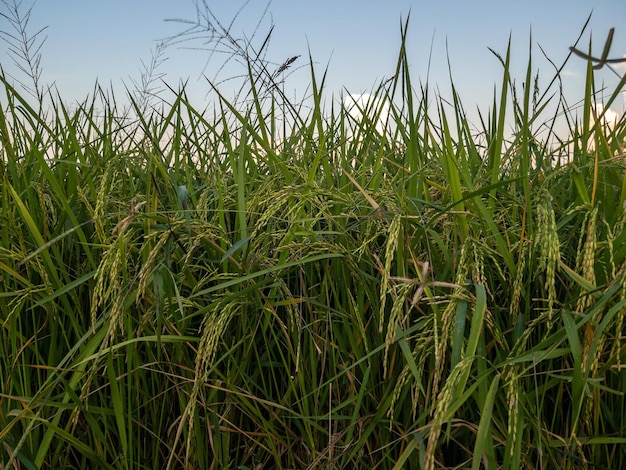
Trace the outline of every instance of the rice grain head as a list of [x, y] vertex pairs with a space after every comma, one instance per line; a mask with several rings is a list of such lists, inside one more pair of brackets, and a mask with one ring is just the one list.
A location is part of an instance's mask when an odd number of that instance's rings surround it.
[[549, 193], [545, 192], [542, 196], [537, 206], [537, 219], [538, 233], [537, 233], [539, 252], [539, 269], [545, 271], [545, 279], [544, 288], [547, 294], [548, 320], [548, 328], [550, 327], [555, 303], [557, 298], [556, 285], [556, 269], [561, 258], [559, 237], [555, 217], [554, 210], [552, 206], [552, 199]]
[[406, 323], [406, 319], [409, 310], [405, 307], [409, 299], [411, 293], [413, 289], [413, 285], [408, 283], [403, 283], [396, 286], [393, 293], [395, 297], [387, 324], [387, 328], [385, 340], [385, 348], [383, 364], [384, 368], [384, 375], [387, 376], [388, 370], [388, 354], [390, 345], [394, 343], [397, 328]]
[[95, 275], [95, 284], [91, 298], [91, 303], [90, 316], [92, 329], [94, 329], [97, 321], [97, 314], [99, 309], [110, 300], [121, 296], [121, 287], [122, 271], [126, 266], [125, 248], [128, 242], [125, 233], [122, 237], [110, 244], [108, 248], [103, 255]]
[[469, 257], [471, 241], [469, 238], [462, 246], [455, 279], [456, 287], [450, 297], [448, 303], [441, 316], [440, 325], [436, 315], [434, 317], [433, 335], [435, 351], [435, 373], [433, 379], [433, 394], [438, 393], [439, 385], [443, 375], [444, 365], [446, 357], [446, 352], [449, 347], [448, 341], [459, 300], [465, 298], [466, 294], [466, 288], [464, 287], [467, 283], [470, 268]]
[[511, 441], [509, 457], [513, 458], [516, 446], [515, 439], [517, 435], [517, 430], [519, 415], [519, 401], [520, 395], [519, 376], [512, 370], [511, 370], [508, 382], [506, 397], [507, 401], [508, 411], [507, 440]]
[[434, 402], [434, 416], [431, 423], [427, 447], [426, 450], [424, 465], [425, 470], [434, 470], [434, 455], [437, 448], [437, 444], [443, 423], [446, 421], [449, 407], [456, 391], [459, 380], [471, 367], [473, 363], [473, 356], [462, 360], [457, 364], [448, 377], [438, 397]]
[[526, 254], [528, 250], [528, 243], [523, 240], [520, 243], [522, 244], [521, 249], [519, 252], [519, 257], [516, 266], [516, 271], [515, 278], [513, 281], [513, 287], [510, 304], [511, 305], [510, 310], [511, 322], [515, 322], [519, 314], [522, 289], [522, 284], [524, 277], [524, 273], [526, 266]]
[[389, 226], [388, 231], [388, 237], [385, 250], [385, 255], [384, 270], [382, 274], [380, 293], [380, 311], [379, 332], [382, 333], [384, 328], [385, 316], [385, 310], [388, 292], [389, 280], [391, 272], [391, 268], [395, 253], [397, 249], [401, 226], [401, 217], [396, 215]]

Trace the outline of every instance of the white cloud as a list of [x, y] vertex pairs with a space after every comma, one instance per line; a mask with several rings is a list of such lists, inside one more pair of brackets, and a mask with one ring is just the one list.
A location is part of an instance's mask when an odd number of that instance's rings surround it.
[[613, 65], [618, 70], [622, 70], [620, 71], [626, 72], [626, 54], [623, 56], [624, 62], [619, 62]]
[[[601, 120], [600, 125], [611, 130], [613, 129], [621, 117], [619, 113], [610, 108], [608, 108], [605, 113]], [[604, 110], [604, 104], [600, 103], [595, 103], [594, 108], [596, 118], [600, 117]], [[592, 114], [591, 118], [590, 126], [594, 125], [595, 121], [593, 114]]]
[[358, 123], [362, 123], [364, 113], [372, 122], [377, 132], [382, 135], [387, 131], [389, 123], [390, 111], [389, 105], [386, 100], [368, 93], [358, 94], [350, 93], [344, 98], [343, 103], [350, 116]]
[[[600, 124], [602, 134], [608, 135], [621, 119], [624, 119], [624, 114], [621, 114], [613, 109], [608, 108], [602, 117]], [[570, 140], [566, 152], [560, 155], [554, 163], [555, 164], [564, 165], [572, 162], [574, 158], [574, 143]], [[589, 124], [590, 130], [594, 125], [597, 118], [600, 118], [605, 108], [603, 103], [596, 103], [592, 105], [592, 111]], [[587, 151], [592, 153], [595, 149], [595, 138], [591, 137], [587, 143], [588, 147]], [[581, 132], [583, 130], [579, 127], [577, 132]], [[573, 138], [572, 133], [569, 138]]]

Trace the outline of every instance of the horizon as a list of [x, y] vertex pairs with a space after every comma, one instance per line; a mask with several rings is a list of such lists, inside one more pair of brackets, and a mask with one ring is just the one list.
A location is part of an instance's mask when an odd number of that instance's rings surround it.
[[[328, 1], [318, 3], [315, 10], [283, 0], [266, 2], [239, 2], [235, 5], [208, 5], [213, 21], [225, 26], [236, 40], [248, 39], [252, 47], [260, 48], [271, 29], [266, 60], [277, 67], [294, 58], [283, 83], [285, 94], [297, 102], [304, 100], [310, 91], [309, 52], [318, 78], [327, 70], [324, 95], [340, 103], [346, 96], [368, 94], [394, 73], [401, 42], [400, 30], [408, 16], [407, 47], [414, 87], [424, 83], [445, 101], [450, 99], [452, 83], [459, 94], [472, 124], [477, 122], [477, 109], [484, 110], [490, 106], [502, 80], [502, 66], [490, 49], [504, 57], [510, 37], [511, 51], [511, 79], [521, 82], [524, 78], [531, 46], [533, 77], [538, 76], [541, 93], [568, 56], [590, 14], [589, 24], [576, 47], [586, 52], [592, 41], [592, 55], [599, 56], [609, 29], [616, 27], [609, 59], [626, 57], [626, 27], [622, 31], [613, 19], [626, 16], [626, 3], [615, 1], [572, 2], [564, 9], [560, 2], [543, 3], [536, 0], [519, 5], [502, 5], [494, 0], [484, 1], [478, 6], [469, 6], [457, 1], [447, 5], [430, 4], [417, 7], [407, 0], [398, 0], [384, 6], [371, 2], [349, 1], [336, 5]], [[210, 79], [228, 99], [236, 92], [233, 77], [242, 73], [242, 67], [229, 60], [223, 49], [210, 56], [206, 33], [187, 36], [188, 42], [180, 41], [187, 21], [209, 12], [204, 2], [192, 1], [173, 4], [163, 0], [138, 0], [129, 5], [118, 0], [101, 4], [70, 4], [69, 0], [38, 0], [25, 4], [32, 7], [29, 27], [32, 34], [42, 28], [46, 39], [41, 49], [42, 84], [54, 87], [65, 102], [80, 102], [92, 95], [96, 83], [114, 92], [117, 100], [141, 80], [141, 64], [149, 64], [159, 41], [168, 40], [155, 75], [175, 90], [183, 83], [192, 104], [200, 109], [211, 104]], [[579, 106], [578, 99], [583, 96], [586, 61], [573, 55], [561, 72], [563, 93], [573, 111]], [[596, 71], [596, 87], [608, 91], [599, 93], [595, 101], [602, 104], [618, 83], [617, 75], [626, 71], [623, 63]], [[1, 56], [5, 75], [23, 79], [6, 49]], [[622, 98], [615, 101], [607, 112], [620, 116], [625, 112], [626, 94], [622, 89]], [[158, 93], [166, 101], [173, 95], [162, 83]], [[12, 26], [2, 17], [0, 30], [5, 32]], [[6, 14], [9, 2], [4, 1], [0, 11]], [[88, 21], [95, 17], [100, 19], [98, 24]], [[377, 26], [379, 34], [371, 34]]]

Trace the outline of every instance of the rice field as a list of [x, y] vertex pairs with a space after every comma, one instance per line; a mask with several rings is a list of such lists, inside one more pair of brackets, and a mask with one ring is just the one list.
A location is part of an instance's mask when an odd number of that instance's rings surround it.
[[[95, 468], [130, 469], [196, 468], [531, 469], [626, 469], [626, 357], [624, 339], [626, 307], [625, 117], [607, 126], [598, 112], [594, 65], [590, 60], [579, 106], [572, 110], [558, 92], [558, 79], [541, 90], [533, 74], [532, 57], [512, 58], [505, 47], [497, 98], [481, 114], [478, 131], [470, 123], [453, 85], [453, 101], [446, 102], [410, 76], [404, 40], [393, 78], [375, 87], [368, 103], [346, 100], [331, 105], [324, 92], [325, 72], [310, 61], [310, 103], [293, 103], [269, 82], [259, 83], [249, 66], [249, 98], [243, 106], [219, 95], [215, 113], [200, 112], [179, 89], [157, 106], [144, 107], [130, 95], [133, 120], [100, 88], [76, 107], [57, 99], [48, 111], [36, 106], [2, 74], [0, 122], [0, 469]], [[527, 73], [516, 82], [509, 72], [511, 61], [527, 60]], [[626, 82], [623, 76], [603, 109], [619, 98]], [[565, 123], [572, 135], [557, 135], [557, 123]]]

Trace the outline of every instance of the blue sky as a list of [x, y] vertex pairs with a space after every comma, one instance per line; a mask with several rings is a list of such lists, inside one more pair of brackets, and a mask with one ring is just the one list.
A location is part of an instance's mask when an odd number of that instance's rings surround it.
[[[585, 50], [592, 35], [596, 55], [600, 54], [609, 28], [616, 27], [611, 57], [626, 55], [626, 2], [622, 0], [534, 0], [526, 1], [482, 0], [478, 1], [340, 0], [297, 1], [293, 0], [252, 0], [246, 5], [240, 1], [205, 1], [222, 24], [229, 24], [241, 8], [230, 32], [237, 38], [251, 36], [262, 19], [252, 43], [258, 46], [272, 23], [274, 28], [267, 58], [279, 64], [291, 56], [302, 55], [294, 65], [306, 65], [309, 49], [320, 75], [328, 65], [327, 94], [339, 95], [344, 90], [356, 93], [369, 91], [381, 80], [393, 74], [400, 44], [400, 23], [411, 13], [407, 43], [413, 81], [427, 81], [443, 95], [449, 94], [448, 57], [452, 66], [452, 77], [466, 108], [476, 105], [489, 106], [496, 86], [501, 80], [502, 68], [488, 47], [504, 54], [510, 35], [512, 39], [513, 75], [522, 82], [527, 64], [529, 40], [532, 30], [533, 68], [545, 86], [553, 75], [553, 68], [540, 51], [538, 43], [557, 65], [562, 63], [591, 12], [593, 17], [580, 45]], [[43, 82], [56, 84], [65, 100], [81, 100], [92, 91], [95, 82], [121, 90], [140, 76], [141, 61], [148, 61], [156, 41], [184, 31], [184, 24], [166, 19], [195, 19], [196, 12], [193, 0], [37, 0], [33, 8], [31, 22], [33, 28], [47, 26], [47, 40], [42, 51]], [[159, 71], [166, 73], [166, 81], [176, 88], [180, 80], [188, 80], [189, 95], [202, 107], [209, 88], [201, 73], [212, 79], [226, 78], [225, 71], [216, 75], [224, 60], [216, 54], [207, 64], [207, 50], [186, 50], [174, 44], [164, 52], [168, 59]], [[572, 59], [564, 73], [566, 93], [574, 100], [583, 93], [584, 60]], [[311, 73], [305, 67], [292, 75], [285, 86], [288, 94], [299, 97], [304, 94]], [[0, 49], [0, 61], [6, 71], [16, 73], [4, 44]], [[597, 76], [608, 84], [617, 83], [617, 78], [606, 69]], [[430, 73], [428, 64], [431, 46], [433, 53]], [[8, 29], [6, 21], [0, 23], [0, 30]], [[228, 82], [221, 85], [228, 92]], [[617, 108], [624, 109], [621, 99]]]

